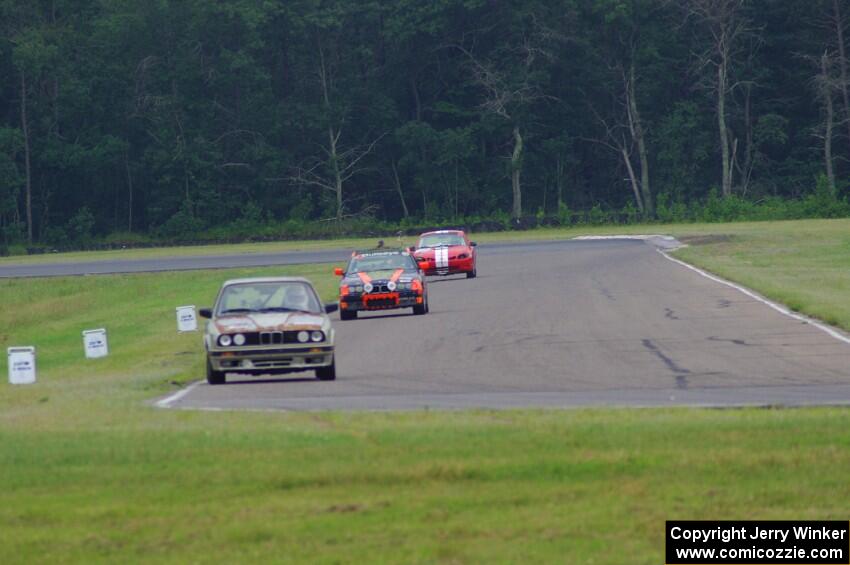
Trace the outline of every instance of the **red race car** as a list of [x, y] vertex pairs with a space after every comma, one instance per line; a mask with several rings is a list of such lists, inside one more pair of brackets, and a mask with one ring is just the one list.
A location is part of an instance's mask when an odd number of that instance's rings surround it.
[[469, 240], [464, 232], [460, 230], [441, 230], [421, 234], [418, 244], [412, 251], [421, 269], [428, 275], [444, 275], [465, 273], [468, 279], [477, 277], [476, 254], [476, 243]]

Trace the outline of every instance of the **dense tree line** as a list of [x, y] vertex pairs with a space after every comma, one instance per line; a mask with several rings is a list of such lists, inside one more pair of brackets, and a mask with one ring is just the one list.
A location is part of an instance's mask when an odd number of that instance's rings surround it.
[[93, 233], [136, 232], [175, 235], [238, 222], [332, 220], [361, 215], [395, 222], [408, 217], [435, 221], [470, 216], [558, 214], [595, 207], [630, 211], [642, 216], [713, 197], [799, 197], [815, 190], [816, 176], [831, 195], [842, 192], [850, 149], [850, 98], [848, 94], [846, 30], [850, 7], [842, 0], [348, 0], [0, 0], [0, 225], [3, 241], [55, 241]]

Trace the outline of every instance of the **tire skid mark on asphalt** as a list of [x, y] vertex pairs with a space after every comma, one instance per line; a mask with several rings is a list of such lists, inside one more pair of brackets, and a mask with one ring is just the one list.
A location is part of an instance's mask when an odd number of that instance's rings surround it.
[[667, 355], [650, 339], [642, 339], [642, 345], [652, 354], [661, 360], [665, 365], [675, 376], [676, 389], [684, 389], [688, 388], [688, 378], [691, 374], [691, 371], [678, 365], [672, 358]]
[[743, 339], [727, 338], [722, 338], [718, 336], [709, 336], [706, 340], [716, 342], [727, 343], [747, 347], [751, 347], [756, 346], [759, 344], [750, 343]]

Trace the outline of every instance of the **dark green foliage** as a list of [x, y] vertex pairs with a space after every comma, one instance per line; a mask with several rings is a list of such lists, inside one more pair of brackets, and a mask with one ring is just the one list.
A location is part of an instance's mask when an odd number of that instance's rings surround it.
[[[749, 0], [740, 15], [752, 31], [734, 52], [726, 123], [737, 149], [732, 196], [720, 198], [720, 156], [715, 101], [695, 54], [705, 52], [708, 35], [695, 18], [682, 18], [681, 3], [658, 0], [526, 0], [508, 4], [483, 0], [398, 1], [238, 0], [0, 0], [0, 215], [0, 249], [26, 240], [26, 151], [29, 147], [34, 240], [50, 247], [145, 244], [149, 242], [289, 238], [396, 232], [444, 224], [476, 225], [488, 229], [583, 223], [768, 219], [848, 215], [846, 183], [850, 153], [842, 96], [835, 91], [836, 124], [833, 152], [838, 181], [837, 195], [819, 177], [824, 171], [821, 103], [811, 86], [815, 69], [806, 56], [838, 51], [833, 29], [821, 25], [833, 2]], [[634, 94], [644, 130], [656, 217], [639, 212], [621, 153], [611, 150], [612, 143], [624, 142], [639, 180], [642, 171], [627, 121], [624, 78], [634, 66]], [[512, 220], [512, 173], [521, 168], [522, 215]], [[522, 152], [512, 163], [515, 130], [522, 134]], [[342, 169], [340, 206], [333, 188], [337, 170]], [[27, 120], [21, 120], [25, 93]]]
[[84, 245], [90, 242], [92, 236], [95, 223], [95, 218], [89, 207], [82, 206], [67, 223], [67, 232], [72, 242]]

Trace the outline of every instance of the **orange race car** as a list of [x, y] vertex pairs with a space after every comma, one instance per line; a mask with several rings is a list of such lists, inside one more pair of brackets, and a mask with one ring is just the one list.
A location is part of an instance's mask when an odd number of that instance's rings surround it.
[[441, 230], [423, 233], [420, 237], [418, 244], [415, 248], [411, 248], [420, 268], [428, 275], [444, 275], [465, 273], [468, 278], [475, 278], [477, 274], [476, 243], [469, 240], [463, 230]]
[[345, 270], [341, 268], [335, 269], [335, 274], [341, 276], [339, 302], [341, 320], [350, 320], [357, 317], [358, 312], [405, 308], [412, 308], [414, 314], [423, 315], [429, 311], [428, 293], [425, 278], [413, 257], [408, 251], [375, 251], [355, 252]]

